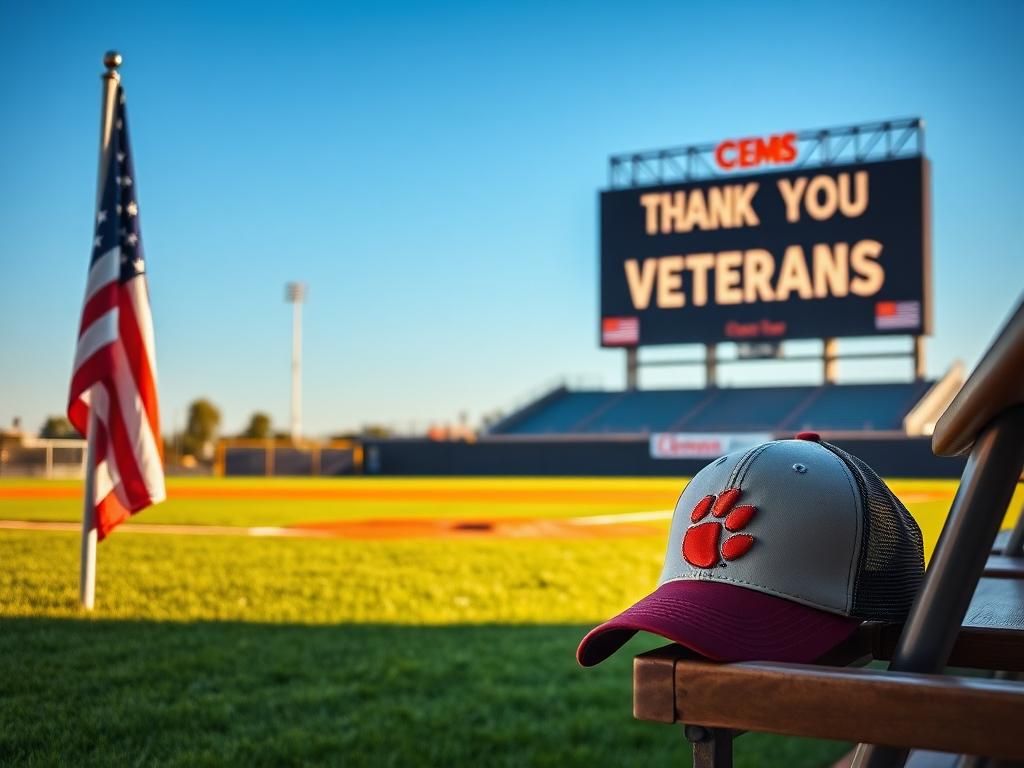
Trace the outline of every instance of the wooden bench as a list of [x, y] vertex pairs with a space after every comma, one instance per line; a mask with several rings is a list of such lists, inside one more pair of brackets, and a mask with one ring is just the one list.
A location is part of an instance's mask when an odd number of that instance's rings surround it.
[[[934, 751], [917, 753], [914, 763], [953, 764], [956, 755], [982, 755], [1024, 762], [1024, 733], [1016, 728], [1024, 719], [1024, 684], [1005, 678], [1005, 673], [1024, 672], [1024, 581], [1020, 558], [1008, 553], [992, 554], [996, 536], [1024, 463], [1024, 306], [1020, 304], [936, 426], [932, 448], [940, 455], [970, 454], [968, 463], [917, 599], [904, 626], [865, 624], [847, 643], [813, 665], [762, 663], [712, 664], [676, 645], [638, 656], [634, 663], [634, 715], [640, 719], [683, 724], [685, 736], [692, 745], [695, 768], [726, 768], [732, 765], [733, 739], [746, 730], [862, 742], [854, 763], [857, 768], [904, 765], [911, 747]], [[946, 665], [1004, 672], [995, 678], [943, 675]], [[889, 670], [857, 668], [869, 660], [889, 660]]]
[[[891, 660], [902, 628], [894, 625], [864, 624], [850, 640], [814, 665], [759, 663], [718, 664], [706, 661], [674, 644], [639, 656], [634, 660], [634, 716], [644, 720], [700, 724], [700, 728], [689, 728], [686, 735], [700, 747], [723, 753], [738, 729], [851, 741], [864, 740], [896, 746], [907, 744], [943, 752], [987, 755], [1024, 761], [1024, 741], [1015, 727], [1024, 717], [1024, 696], [1018, 683], [985, 678], [966, 678], [848, 668], [872, 660]], [[950, 656], [951, 666], [1024, 672], [1024, 582], [1016, 580], [982, 579]], [[985, 741], [996, 731], [1004, 741]]]

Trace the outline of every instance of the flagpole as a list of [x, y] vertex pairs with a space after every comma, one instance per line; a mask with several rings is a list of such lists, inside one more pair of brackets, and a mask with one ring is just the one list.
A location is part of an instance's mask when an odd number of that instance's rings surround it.
[[82, 525], [80, 580], [80, 603], [84, 610], [90, 611], [94, 608], [95, 594], [97, 532], [94, 503], [95, 495], [95, 454], [94, 439], [96, 418], [91, 410], [88, 425], [87, 452]]
[[[97, 533], [95, 515], [95, 415], [91, 407], [88, 425], [82, 525], [80, 581], [80, 602], [83, 610], [92, 610], [95, 602], [95, 588]], [[100, 207], [105, 181], [105, 175], [110, 165], [109, 156], [119, 77], [117, 70], [122, 62], [122, 56], [115, 51], [107, 51], [103, 60], [106, 71], [101, 75], [102, 89], [99, 161], [96, 211]]]

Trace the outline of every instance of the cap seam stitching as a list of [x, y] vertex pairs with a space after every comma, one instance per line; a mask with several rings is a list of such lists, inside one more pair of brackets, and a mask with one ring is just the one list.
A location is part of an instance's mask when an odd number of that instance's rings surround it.
[[[854, 505], [857, 510], [857, 534], [861, 534], [863, 512], [857, 492], [851, 480], [852, 471], [842, 458], [826, 447], [827, 453], [839, 466], [850, 490]], [[854, 551], [848, 571], [845, 593], [846, 593], [847, 610], [849, 614], [853, 609], [853, 597], [851, 587], [851, 581], [859, 559], [860, 535], [858, 535]]]
[[739, 488], [750, 467], [758, 455], [771, 445], [778, 441], [772, 441], [751, 448], [741, 459], [734, 468], [731, 474], [729, 482], [726, 488]]
[[742, 484], [757, 458], [771, 446], [777, 443], [773, 441], [760, 446], [753, 451], [749, 461], [743, 468], [741, 472], [741, 475], [737, 480], [735, 487], [741, 487]]
[[726, 482], [725, 488], [735, 487], [736, 479], [744, 466], [752, 454], [756, 451], [759, 446], [757, 446], [748, 450], [740, 459], [732, 469]]
[[[825, 446], [820, 444], [826, 451], [827, 455], [837, 463], [850, 489], [854, 507], [858, 514], [855, 523], [856, 533], [860, 534], [859, 518], [862, 517], [857, 494], [851, 481], [852, 472], [839, 457]], [[853, 602], [851, 590], [851, 580], [859, 558], [856, 545], [846, 576], [846, 582], [844, 590], [845, 613], [850, 614], [853, 608]], [[736, 487], [740, 486], [759, 456], [771, 446], [779, 443], [779, 440], [763, 444], [752, 450], [752, 454], [749, 462], [743, 469], [743, 476], [738, 482]]]

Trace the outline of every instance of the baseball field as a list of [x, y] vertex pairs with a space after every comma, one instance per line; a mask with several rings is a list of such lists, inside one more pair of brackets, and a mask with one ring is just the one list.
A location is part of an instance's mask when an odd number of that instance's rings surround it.
[[[679, 479], [171, 479], [168, 501], [135, 517], [99, 546], [96, 611], [84, 615], [77, 605], [79, 483], [0, 480], [0, 765], [496, 765], [683, 765], [688, 751], [679, 729], [631, 720], [630, 654], [662, 644], [650, 636], [638, 638], [606, 664], [584, 671], [574, 661], [575, 646], [587, 629], [653, 589], [661, 564], [669, 513], [684, 482]], [[737, 743], [737, 766], [821, 766], [839, 757], [848, 745], [750, 734]], [[956, 487], [953, 481], [892, 480], [892, 487], [920, 522], [930, 553]], [[1007, 526], [1024, 499], [1018, 490]]]

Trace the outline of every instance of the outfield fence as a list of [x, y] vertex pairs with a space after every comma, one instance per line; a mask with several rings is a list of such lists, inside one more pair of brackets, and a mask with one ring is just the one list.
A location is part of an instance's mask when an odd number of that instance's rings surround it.
[[[217, 445], [213, 472], [219, 476], [340, 476], [356, 474], [406, 476], [692, 476], [709, 462], [706, 458], [665, 459], [653, 457], [647, 436], [589, 437], [554, 436], [538, 438], [487, 438], [473, 442], [416, 438], [365, 440], [336, 440], [325, 442], [278, 440], [223, 439]], [[957, 478], [962, 473], [965, 459], [934, 456], [929, 438], [865, 433], [826, 434], [826, 438], [858, 456], [886, 477]]]
[[363, 448], [357, 440], [333, 440], [325, 442], [305, 441], [295, 441], [284, 439], [253, 439], [231, 438], [220, 440], [217, 444], [214, 463], [214, 473], [218, 476], [333, 476], [361, 474], [363, 466]]
[[0, 438], [0, 476], [20, 477], [71, 478], [84, 478], [86, 455], [86, 441], [81, 439], [61, 439], [20, 436], [16, 439]]
[[[660, 459], [652, 457], [648, 437], [630, 436], [612, 437], [534, 436], [481, 439], [475, 442], [435, 441], [420, 439], [365, 440], [365, 475], [477, 476], [502, 475], [540, 476], [692, 476], [709, 462], [709, 458]], [[937, 457], [932, 452], [930, 438], [873, 435], [869, 433], [848, 433], [823, 436], [862, 459], [885, 477], [922, 478], [958, 478], [967, 460], [963, 457]]]

